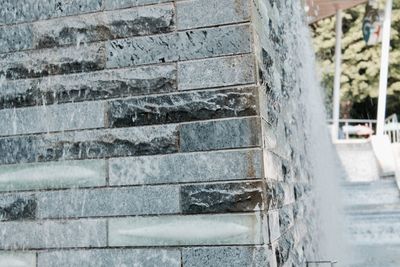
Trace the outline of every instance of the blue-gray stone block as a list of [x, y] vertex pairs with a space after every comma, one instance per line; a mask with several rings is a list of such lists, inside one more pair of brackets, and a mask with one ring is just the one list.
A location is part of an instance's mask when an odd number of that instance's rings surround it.
[[223, 267], [227, 266], [232, 267], [260, 267], [271, 266], [267, 264], [274, 255], [268, 247], [263, 247], [259, 246], [255, 247], [246, 247], [240, 246], [228, 247], [222, 246], [224, 247], [209, 247], [187, 248], [182, 249], [182, 256], [183, 266], [188, 267], [214, 267], [218, 266]]
[[109, 11], [100, 13], [88, 14], [76, 17], [70, 17], [38, 22], [31, 25], [34, 38], [33, 40], [35, 48], [45, 48], [71, 44], [77, 46], [90, 42], [135, 36], [157, 34], [170, 32], [175, 29], [174, 14], [174, 9], [172, 4], [166, 4], [113, 11]]
[[68, 221], [30, 221], [8, 222], [1, 222], [0, 227], [2, 230], [2, 237], [0, 240], [0, 249], [28, 249], [51, 248], [66, 248], [89, 247], [101, 247], [106, 246], [106, 222], [103, 220], [72, 220]]
[[0, 251], [0, 262], [1, 266], [8, 267], [16, 267], [14, 266], [23, 267], [37, 267], [36, 264], [36, 253], [34, 252], [15, 252], [11, 251], [7, 252], [6, 251], [2, 251], [1, 253]]
[[119, 188], [97, 189], [81, 189], [43, 192], [35, 194], [38, 202], [37, 216], [41, 218], [61, 218], [103, 216], [143, 215], [180, 213], [179, 192], [178, 186], [148, 186], [146, 187]]
[[0, 221], [9, 221], [31, 219], [35, 219], [36, 217], [37, 201], [34, 195], [28, 194], [4, 194], [0, 196]]
[[179, 1], [176, 3], [177, 13], [177, 23], [178, 29], [184, 29], [204, 27], [222, 24], [236, 23], [246, 21], [250, 19], [249, 8], [249, 2], [246, 0], [191, 0], [189, 1]]
[[221, 120], [193, 123], [189, 123], [181, 125], [180, 130], [180, 148], [182, 152], [197, 151], [213, 150], [250, 147], [257, 147], [261, 146], [260, 125], [260, 120], [257, 116], [252, 118]]
[[182, 62], [178, 62], [178, 86], [179, 90], [186, 90], [215, 87], [239, 85], [244, 84], [251, 84], [255, 83], [255, 66], [254, 57], [251, 54], [245, 55], [217, 58], [213, 58], [201, 60]]
[[0, 53], [4, 53], [14, 51], [29, 49], [33, 48], [33, 42], [34, 34], [31, 29], [30, 25], [25, 24], [21, 25], [17, 25], [9, 27], [0, 27]]
[[79, 266], [86, 267], [106, 267], [139, 266], [148, 267], [152, 266], [173, 267], [181, 267], [181, 252], [177, 249], [101, 249], [103, 250], [94, 249], [90, 250], [74, 250], [54, 251], [40, 252], [38, 255], [38, 267], [75, 267]]
[[117, 9], [132, 7], [137, 6], [142, 6], [146, 5], [162, 3], [169, 2], [173, 2], [173, 0], [103, 0], [103, 4], [106, 10], [110, 10]]
[[229, 89], [188, 92], [177, 94], [173, 94], [158, 96], [149, 96], [141, 98], [126, 99], [109, 102], [109, 108], [107, 118], [110, 127], [125, 127], [145, 125], [174, 123], [201, 120], [257, 115], [257, 89], [249, 87], [247, 88], [237, 88]]
[[4, 76], [8, 79], [16, 79], [33, 78], [52, 75], [82, 72], [87, 72], [104, 69], [105, 65], [105, 51], [104, 44], [100, 43], [96, 43], [85, 46], [61, 48], [57, 49], [47, 49], [30, 51], [26, 51], [0, 55], [0, 77]]
[[4, 81], [2, 85], [2, 90], [0, 93], [0, 108], [10, 108], [48, 104], [74, 102], [89, 101], [141, 95], [148, 95], [152, 94], [176, 91], [177, 87], [176, 80], [176, 69], [175, 65], [166, 64], [125, 69], [110, 70], [64, 75], [56, 75], [39, 79], [17, 80]]
[[115, 158], [109, 160], [109, 177], [111, 185], [131, 185], [171, 183], [209, 181], [230, 180], [253, 179], [262, 177], [261, 163], [262, 159], [262, 152], [259, 150], [241, 150], [239, 151], [207, 152], [180, 154], [175, 154], [159, 156], [148, 156], [125, 158]]
[[74, 103], [59, 105], [43, 106], [13, 109], [8, 109], [0, 110], [0, 121], [2, 121], [2, 125], [0, 128], [0, 136], [15, 135], [38, 133], [54, 132], [70, 130], [101, 128], [105, 127], [105, 102], [87, 102], [85, 103]]
[[137, 37], [126, 39], [110, 41], [106, 43], [107, 59], [107, 68], [113, 68], [156, 63], [203, 58], [227, 55], [231, 55], [251, 52], [251, 37], [249, 25], [241, 25], [239, 26], [226, 26], [201, 30], [197, 30], [145, 37]]
[[178, 152], [178, 148], [179, 142], [177, 125], [170, 124], [170, 125], [138, 127], [134, 128], [126, 128], [107, 130], [95, 130], [71, 132], [57, 133], [50, 135], [35, 135], [8, 137], [0, 138], [0, 163], [4, 164], [38, 162], [75, 159], [89, 159], [110, 157], [127, 156], [166, 154]]

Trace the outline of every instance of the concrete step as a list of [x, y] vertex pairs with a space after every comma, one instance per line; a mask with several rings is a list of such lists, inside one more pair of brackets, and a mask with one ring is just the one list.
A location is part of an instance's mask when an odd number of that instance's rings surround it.
[[377, 246], [371, 245], [373, 246], [359, 246], [354, 248], [353, 263], [350, 267], [400, 267], [400, 246], [394, 246], [396, 245], [388, 246]]
[[368, 205], [389, 204], [393, 204], [400, 203], [400, 192], [394, 179], [381, 179], [376, 181], [367, 183], [356, 182], [354, 183], [347, 183], [343, 184], [344, 200], [345, 205], [351, 206], [356, 205]]

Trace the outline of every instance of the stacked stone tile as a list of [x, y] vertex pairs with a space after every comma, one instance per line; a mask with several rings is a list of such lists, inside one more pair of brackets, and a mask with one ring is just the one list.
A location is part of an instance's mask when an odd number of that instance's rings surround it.
[[292, 27], [301, 20], [299, 4], [291, 1], [241, 0], [84, 0], [2, 0], [0, 14], [0, 207], [0, 262], [5, 266], [177, 266], [304, 266], [307, 257], [312, 256], [311, 197], [304, 129], [305, 120], [301, 108], [296, 101], [301, 92], [295, 70], [302, 65], [287, 55], [296, 54]]

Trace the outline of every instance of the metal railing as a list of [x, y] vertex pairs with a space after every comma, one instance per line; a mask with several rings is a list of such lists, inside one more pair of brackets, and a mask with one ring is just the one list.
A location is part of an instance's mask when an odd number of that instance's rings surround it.
[[[376, 120], [368, 119], [340, 119], [339, 122], [339, 129], [340, 139], [346, 139], [346, 140], [350, 139], [350, 136], [357, 136], [357, 127], [362, 127], [367, 129], [371, 129], [371, 134], [376, 128], [377, 121]], [[328, 120], [328, 123], [333, 123], [333, 120]]]
[[400, 143], [400, 129], [397, 116], [396, 114], [392, 114], [392, 115], [388, 117], [385, 121], [384, 132], [385, 135], [388, 135], [392, 143]]

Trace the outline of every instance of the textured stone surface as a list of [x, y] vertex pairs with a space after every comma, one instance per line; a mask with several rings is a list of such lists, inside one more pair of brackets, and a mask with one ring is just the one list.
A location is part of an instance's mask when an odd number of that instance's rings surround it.
[[271, 243], [278, 239], [281, 235], [281, 233], [279, 221], [279, 210], [270, 210], [268, 213], [268, 221], [270, 237], [270, 241]]
[[134, 36], [164, 33], [174, 30], [174, 12], [172, 4], [167, 5], [160, 5], [98, 13], [84, 15], [77, 17], [62, 18], [54, 20], [40, 22], [32, 24], [32, 29], [34, 38], [33, 43], [33, 48], [41, 48], [72, 44], [78, 46], [82, 43]]
[[2, 90], [0, 93], [0, 108], [6, 108], [47, 104], [85, 101], [123, 97], [138, 95], [147, 95], [157, 93], [176, 91], [176, 67], [173, 65], [159, 65], [125, 69], [98, 71], [90, 73], [65, 75], [59, 75], [38, 79], [7, 81], [2, 82]]
[[106, 162], [102, 160], [81, 160], [77, 161], [63, 161], [50, 163], [6, 165], [0, 165], [0, 191], [31, 190], [57, 188], [84, 187], [99, 186], [104, 186], [106, 183]]
[[190, 185], [182, 186], [180, 196], [182, 207], [182, 212], [187, 214], [206, 213], [218, 213], [246, 211], [257, 211], [263, 209], [263, 182], [243, 182], [241, 183], [226, 183], [210, 184]]
[[29, 49], [33, 48], [33, 40], [34, 36], [31, 29], [30, 25], [22, 24], [24, 25], [19, 25], [8, 27], [0, 27], [0, 53]]
[[78, 221], [41, 221], [29, 222], [25, 221], [19, 222], [4, 222], [0, 223], [0, 226], [2, 230], [2, 237], [0, 240], [0, 249], [17, 249], [40, 248], [80, 247], [97, 247], [106, 245], [106, 225], [105, 221], [99, 220], [80, 220]]
[[109, 244], [112, 246], [147, 246], [190, 245], [212, 245], [235, 244], [261, 244], [263, 241], [260, 232], [261, 228], [259, 214], [225, 214], [223, 215], [207, 215], [175, 216], [141, 217], [114, 219], [109, 219]]
[[179, 90], [185, 90], [216, 87], [223, 86], [228, 86], [238, 84], [249, 84], [255, 82], [255, 70], [254, 59], [252, 55], [242, 55], [240, 56], [236, 56], [220, 58], [215, 58], [202, 60], [183, 62], [178, 63], [178, 78]]
[[176, 3], [177, 13], [177, 23], [178, 29], [184, 29], [202, 27], [222, 24], [235, 23], [249, 20], [249, 5], [247, 0], [221, 0], [217, 1], [213, 0], [192, 0], [188, 1], [179, 1]]
[[0, 195], [0, 221], [10, 221], [14, 220], [33, 219], [35, 218], [37, 205], [36, 199], [31, 195], [24, 196], [12, 195], [9, 194], [5, 195]]
[[0, 252], [0, 266], [9, 267], [36, 267], [36, 253], [30, 252]]
[[203, 58], [243, 53], [247, 53], [251, 51], [250, 38], [250, 30], [248, 25], [230, 26], [200, 30], [189, 31], [148, 37], [137, 37], [128, 39], [118, 40], [108, 42], [106, 46], [107, 56], [107, 68], [123, 67], [146, 64]]
[[268, 263], [273, 256], [270, 250], [265, 247], [243, 247], [238, 246], [234, 247], [210, 247], [188, 248], [183, 248], [182, 254], [183, 266], [188, 267], [196, 267], [200, 266], [205, 267], [225, 266], [236, 267], [243, 267], [247, 266], [258, 267], [262, 267], [269, 266]]
[[44, 252], [38, 254], [38, 267], [52, 267], [56, 266], [61, 267], [82, 266], [87, 267], [138, 266], [148, 266], [181, 267], [181, 254], [179, 250], [175, 249], [104, 249], [102, 250], [77, 250], [55, 251]]
[[261, 170], [261, 150], [244, 150], [242, 151], [208, 152], [181, 154], [174, 154], [168, 155], [110, 159], [109, 173], [110, 172], [110, 185], [123, 185], [172, 183], [187, 182], [229, 180], [252, 179], [262, 177]]
[[0, 24], [10, 24], [33, 21], [41, 19], [45, 19], [85, 13], [96, 11], [100, 11], [102, 2], [102, 0], [48, 0], [44, 1], [40, 0], [34, 0], [30, 1], [22, 0], [2, 0], [2, 8], [0, 11]]
[[107, 9], [108, 10], [126, 8], [136, 6], [148, 5], [153, 4], [169, 2], [171, 2], [174, 0], [103, 0], [103, 4], [106, 10]]
[[260, 141], [261, 142], [259, 134], [260, 125], [258, 118], [247, 118], [245, 119], [219, 120], [219, 121], [204, 122], [185, 124], [181, 126], [180, 135], [180, 143], [182, 151], [198, 151], [248, 147], [261, 146]]
[[88, 72], [96, 70], [104, 69], [105, 65], [105, 53], [104, 44], [98, 43], [85, 46], [77, 47], [71, 47], [56, 49], [48, 49], [31, 51], [27, 51], [9, 54], [0, 54], [0, 77], [4, 76], [8, 79], [16, 79], [31, 78], [51, 75], [72, 73], [81, 72]]
[[161, 124], [213, 119], [230, 117], [251, 116], [257, 114], [257, 91], [253, 88], [236, 88], [213, 91], [204, 91], [152, 97], [147, 97], [124, 100], [111, 101], [107, 119], [111, 127], [125, 127], [142, 125]]
[[45, 161], [50, 161], [62, 159], [83, 159], [125, 156], [164, 154], [177, 152], [178, 148], [178, 133], [175, 125], [171, 125], [165, 126], [149, 126], [137, 128], [130, 128], [107, 130], [97, 130], [60, 133], [49, 135], [26, 136], [16, 137], [0, 138], [0, 164], [6, 164]]
[[0, 110], [0, 121], [2, 121], [2, 126], [0, 129], [0, 136], [14, 135], [60, 131], [69, 130], [99, 128], [103, 128], [105, 125], [105, 104], [101, 102], [92, 102], [88, 103], [76, 103], [60, 105], [43, 106], [15, 109], [8, 109]]
[[160, 214], [177, 213], [180, 211], [179, 196], [179, 188], [172, 186], [152, 186], [150, 187], [115, 188], [101, 189], [75, 190], [55, 191], [43, 192], [37, 194], [38, 208], [37, 213], [39, 218], [57, 218], [80, 217], [103, 216], [139, 215], [150, 214]]

